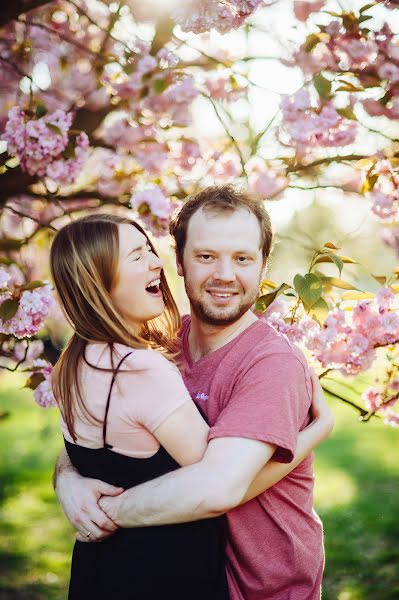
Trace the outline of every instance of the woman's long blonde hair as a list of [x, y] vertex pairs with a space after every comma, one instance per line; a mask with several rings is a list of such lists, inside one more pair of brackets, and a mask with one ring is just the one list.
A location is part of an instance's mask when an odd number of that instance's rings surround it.
[[145, 323], [139, 331], [128, 322], [114, 304], [111, 297], [111, 291], [118, 275], [119, 252], [119, 225], [128, 224], [134, 227], [144, 235], [156, 255], [155, 250], [144, 230], [136, 223], [124, 217], [104, 214], [94, 214], [74, 221], [61, 228], [55, 236], [50, 253], [50, 262], [52, 277], [64, 312], [74, 331], [54, 368], [52, 379], [53, 391], [65, 422], [72, 437], [76, 442], [74, 423], [74, 405], [76, 401], [87, 415], [95, 419], [85, 406], [80, 392], [78, 374], [81, 360], [85, 358], [86, 345], [90, 342], [101, 342], [109, 344], [112, 362], [113, 344], [120, 343], [136, 349], [153, 348], [162, 352], [169, 357], [174, 357], [177, 352], [176, 338], [180, 325], [180, 315], [162, 270], [161, 275], [161, 288], [165, 304], [165, 309], [162, 315]]

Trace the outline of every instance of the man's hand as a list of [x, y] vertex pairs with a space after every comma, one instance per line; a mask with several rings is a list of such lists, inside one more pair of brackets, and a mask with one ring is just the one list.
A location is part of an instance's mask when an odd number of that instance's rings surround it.
[[106, 483], [99, 480], [82, 477], [78, 473], [69, 471], [63, 473], [58, 476], [55, 490], [64, 512], [68, 520], [77, 531], [76, 539], [82, 542], [89, 542], [102, 540], [114, 533], [118, 527], [101, 509], [98, 504], [99, 500], [103, 495], [114, 496], [121, 494], [124, 490]]

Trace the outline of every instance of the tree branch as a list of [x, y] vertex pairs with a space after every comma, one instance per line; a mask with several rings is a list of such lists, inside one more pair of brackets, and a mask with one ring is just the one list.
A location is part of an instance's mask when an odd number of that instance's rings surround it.
[[43, 6], [47, 4], [51, 4], [51, 1], [47, 0], [14, 0], [11, 2], [3, 2], [0, 15], [0, 27], [3, 27], [11, 21], [18, 18], [22, 14], [26, 13], [41, 6]]
[[[296, 164], [287, 167], [287, 173], [292, 173], [313, 168], [325, 164], [329, 164], [335, 162], [351, 162], [360, 160], [371, 157], [367, 155], [344, 155], [346, 156], [341, 156], [325, 157], [308, 164]], [[287, 161], [287, 159], [280, 159], [284, 162], [284, 160]], [[288, 159], [289, 160], [295, 160], [293, 159]]]

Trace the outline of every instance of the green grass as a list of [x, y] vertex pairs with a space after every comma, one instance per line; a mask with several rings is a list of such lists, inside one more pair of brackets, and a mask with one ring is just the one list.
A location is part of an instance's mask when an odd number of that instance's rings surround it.
[[[323, 600], [391, 600], [399, 598], [399, 522], [398, 500], [399, 478], [399, 431], [386, 427], [377, 418], [367, 424], [358, 423], [353, 409], [332, 399], [331, 404], [336, 415], [336, 427], [332, 437], [317, 450], [316, 465], [316, 507], [324, 523], [327, 562], [324, 583]], [[74, 535], [63, 517], [52, 490], [51, 477], [55, 457], [61, 446], [57, 414], [55, 410], [44, 411], [34, 405], [30, 392], [18, 389], [23, 381], [17, 376], [1, 377], [0, 412], [9, 411], [10, 416], [0, 422], [0, 600], [64, 600], [66, 596], [70, 556]], [[343, 387], [336, 383], [336, 387], [342, 393]], [[357, 387], [365, 383], [359, 380]]]

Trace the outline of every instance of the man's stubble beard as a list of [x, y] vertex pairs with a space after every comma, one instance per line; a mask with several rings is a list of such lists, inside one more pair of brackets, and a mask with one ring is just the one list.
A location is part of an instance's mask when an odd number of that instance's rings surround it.
[[[259, 285], [250, 294], [243, 298], [241, 302], [233, 312], [228, 312], [224, 317], [223, 313], [223, 309], [212, 308], [205, 303], [198, 299], [196, 297], [192, 287], [185, 277], [184, 281], [186, 291], [192, 309], [199, 321], [205, 324], [217, 326], [225, 326], [230, 325], [238, 321], [254, 304], [258, 295]], [[223, 289], [227, 289], [227, 287], [223, 285]]]

